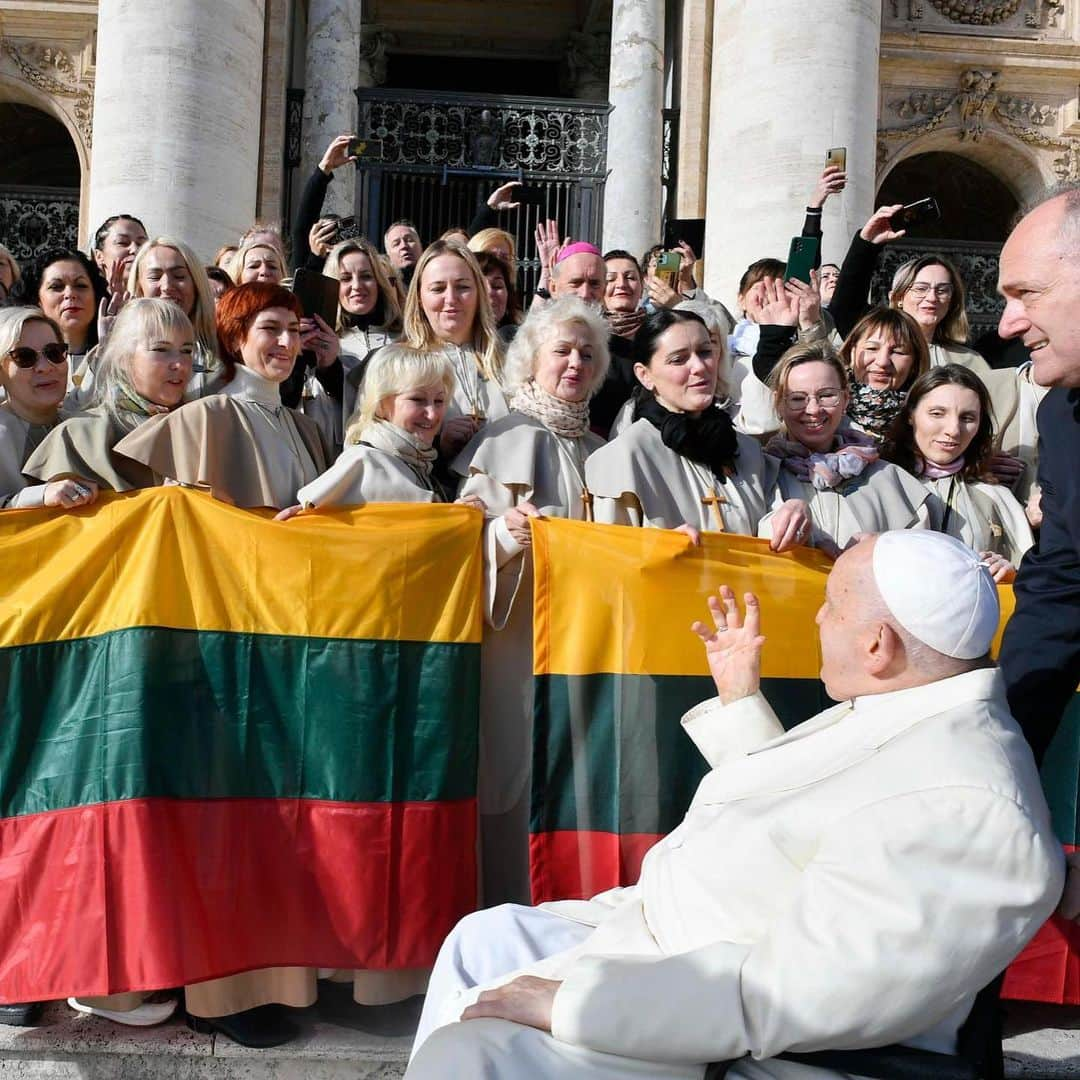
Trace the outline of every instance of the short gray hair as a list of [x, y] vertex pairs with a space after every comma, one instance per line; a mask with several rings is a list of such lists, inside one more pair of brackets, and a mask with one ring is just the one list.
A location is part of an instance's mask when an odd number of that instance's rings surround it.
[[1062, 226], [1060, 233], [1062, 252], [1072, 255], [1080, 255], [1080, 180], [1060, 182], [1047, 190], [1041, 197], [1024, 207], [1022, 216], [1018, 216], [1017, 223], [1036, 209], [1049, 202], [1059, 199], [1064, 199]]
[[534, 375], [537, 356], [541, 347], [553, 337], [560, 325], [573, 324], [584, 326], [593, 344], [594, 381], [589, 388], [590, 396], [598, 390], [606, 375], [610, 363], [609, 328], [598, 305], [586, 302], [574, 294], [553, 301], [540, 307], [533, 306], [525, 320], [520, 326], [509, 348], [504, 371], [504, 386], [509, 396]]
[[121, 392], [132, 390], [131, 375], [131, 360], [137, 348], [152, 339], [165, 336], [179, 330], [189, 334], [194, 345], [195, 333], [191, 321], [181, 308], [170, 301], [154, 298], [137, 298], [127, 302], [118, 314], [105, 342], [100, 348], [94, 390], [94, 404], [101, 405], [113, 419], [117, 419]]
[[49, 326], [55, 334], [58, 342], [64, 341], [60, 327], [39, 308], [34, 306], [20, 306], [0, 309], [0, 357], [6, 356], [9, 351], [17, 346], [26, 324], [32, 322], [40, 322]]

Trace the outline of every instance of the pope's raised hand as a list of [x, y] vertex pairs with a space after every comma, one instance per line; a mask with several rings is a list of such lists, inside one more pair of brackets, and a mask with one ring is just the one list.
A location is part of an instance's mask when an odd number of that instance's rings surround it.
[[704, 643], [711, 674], [721, 702], [726, 705], [754, 694], [759, 690], [761, 650], [766, 639], [760, 634], [760, 613], [758, 599], [753, 593], [744, 593], [745, 620], [741, 614], [733, 591], [727, 586], [721, 586], [718, 596], [710, 596], [707, 601], [714, 625], [713, 630], [698, 620], [690, 627]]

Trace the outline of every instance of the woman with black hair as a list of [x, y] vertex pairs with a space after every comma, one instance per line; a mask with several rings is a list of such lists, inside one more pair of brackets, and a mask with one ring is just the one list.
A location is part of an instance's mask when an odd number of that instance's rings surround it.
[[107, 297], [106, 281], [96, 265], [78, 249], [52, 249], [37, 257], [25, 272], [18, 286], [20, 303], [38, 307], [60, 327], [67, 347], [71, 385], [78, 387], [87, 371], [87, 356], [98, 342], [97, 318], [100, 303]]
[[[696, 540], [699, 529], [755, 536], [760, 520], [772, 509], [779, 463], [765, 456], [757, 440], [736, 431], [730, 417], [716, 405], [727, 389], [719, 381], [720, 358], [713, 346], [705, 322], [693, 312], [665, 309], [648, 316], [633, 340], [634, 372], [640, 384], [634, 394], [634, 422], [609, 444], [596, 451], [586, 463], [586, 486], [593, 496], [595, 521], [683, 530]], [[773, 512], [771, 546], [778, 551], [787, 550], [808, 538], [811, 525], [807, 503], [797, 499], [786, 501]]]
[[930, 490], [931, 527], [961, 540], [981, 554], [998, 581], [1008, 580], [1034, 539], [1023, 509], [1007, 487], [994, 482], [987, 469], [992, 452], [993, 426], [989, 392], [976, 374], [959, 365], [951, 364], [932, 369], [918, 378], [911, 387], [904, 407], [891, 424], [883, 451], [885, 457], [916, 475]]

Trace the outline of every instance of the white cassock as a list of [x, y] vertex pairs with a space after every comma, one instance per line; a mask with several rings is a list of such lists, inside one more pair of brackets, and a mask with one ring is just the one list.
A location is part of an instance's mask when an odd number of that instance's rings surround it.
[[[766, 456], [755, 438], [737, 433], [738, 453], [732, 473], [717, 478], [710, 469], [674, 452], [663, 443], [659, 430], [645, 418], [637, 420], [611, 442], [594, 452], [586, 464], [586, 481], [592, 496], [595, 522], [674, 529], [685, 523], [704, 530], [754, 536], [761, 518], [770, 510], [779, 466], [777, 459]], [[723, 519], [723, 530], [717, 529], [716, 511]]]
[[[786, 734], [760, 694], [723, 707], [715, 698], [690, 711], [682, 723], [710, 765], [682, 824], [646, 855], [638, 884], [588, 901], [565, 901], [536, 909], [506, 907], [468, 916], [445, 942], [433, 976], [408, 1077], [590, 1078], [701, 1077], [705, 1062], [735, 1061], [729, 1076], [794, 1078], [828, 1074], [771, 1058], [785, 1051], [873, 1047], [901, 1043], [949, 1053], [977, 992], [1001, 972], [1051, 913], [1062, 890], [1065, 867], [1030, 751], [1008, 709], [1001, 674], [988, 667], [915, 688], [870, 696], [835, 706]], [[554, 999], [552, 1034], [498, 1020], [454, 1022], [481, 991], [525, 973], [562, 981]], [[518, 949], [524, 971], [507, 971], [519, 911]], [[484, 965], [492, 951], [503, 971]], [[544, 947], [547, 925], [556, 951]]]

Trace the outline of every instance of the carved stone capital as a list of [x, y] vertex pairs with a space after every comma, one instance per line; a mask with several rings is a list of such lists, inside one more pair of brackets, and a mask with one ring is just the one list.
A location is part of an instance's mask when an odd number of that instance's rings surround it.
[[17, 45], [9, 38], [0, 38], [0, 46], [26, 81], [44, 93], [54, 97], [70, 100], [75, 123], [89, 148], [92, 139], [94, 79], [80, 70], [76, 58], [62, 49], [38, 42]]
[[377, 25], [364, 25], [361, 30], [359, 74], [359, 85], [368, 87], [381, 86], [387, 81], [387, 50], [398, 43], [397, 35]]
[[1021, 0], [931, 0], [932, 4], [941, 14], [954, 23], [970, 25], [991, 26], [1005, 22], [1014, 16], [1020, 7]]

